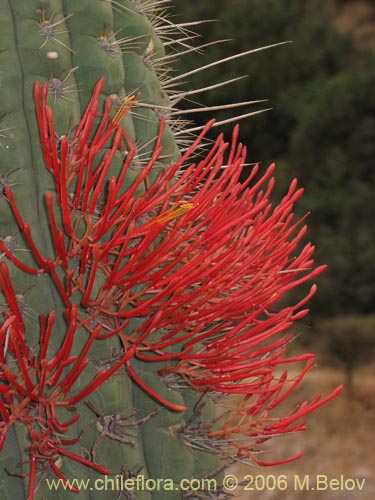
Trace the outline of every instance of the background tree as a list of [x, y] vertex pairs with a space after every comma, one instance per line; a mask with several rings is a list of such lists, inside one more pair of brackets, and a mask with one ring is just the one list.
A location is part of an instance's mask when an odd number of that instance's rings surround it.
[[321, 340], [325, 343], [329, 354], [337, 358], [344, 368], [346, 377], [346, 386], [351, 397], [353, 395], [354, 375], [355, 370], [362, 364], [367, 363], [374, 358], [375, 346], [374, 327], [375, 329], [375, 315], [364, 316], [352, 315], [344, 315], [333, 319], [329, 318], [324, 320], [319, 323], [319, 329], [324, 336]]

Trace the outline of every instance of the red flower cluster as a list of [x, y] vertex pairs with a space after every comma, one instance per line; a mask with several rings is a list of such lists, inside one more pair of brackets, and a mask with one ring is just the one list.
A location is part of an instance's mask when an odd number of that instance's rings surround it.
[[[69, 326], [60, 349], [51, 359], [46, 359], [56, 315], [52, 313], [47, 317], [40, 315], [40, 337], [39, 354], [34, 353], [31, 347], [27, 344], [25, 327], [5, 262], [0, 263], [0, 285], [10, 307], [4, 311], [5, 320], [0, 329], [0, 358], [1, 362], [0, 377], [0, 413], [1, 417], [0, 428], [0, 451], [3, 447], [7, 432], [14, 423], [21, 422], [27, 427], [31, 443], [28, 449], [31, 462], [30, 471], [29, 498], [33, 499], [37, 461], [47, 463], [58, 477], [65, 480], [55, 463], [57, 455], [63, 455], [90, 466], [104, 474], [110, 474], [109, 470], [68, 451], [63, 447], [76, 443], [79, 439], [61, 439], [69, 431], [69, 427], [79, 419], [79, 414], [75, 415], [67, 421], [61, 422], [56, 413], [60, 407], [74, 413], [73, 401], [77, 402], [84, 397], [88, 390], [79, 393], [72, 398], [70, 394], [71, 388], [89, 363], [86, 356], [95, 338], [95, 332], [87, 341], [79, 356], [71, 356], [71, 350], [77, 330], [77, 307], [74, 306], [66, 311]], [[11, 368], [7, 362], [10, 356], [14, 361]], [[64, 370], [70, 368], [69, 374], [64, 377]]]
[[[281, 378], [274, 374], [278, 366], [297, 361], [307, 362], [298, 382], [312, 366], [313, 354], [288, 359], [284, 354], [291, 336], [284, 334], [293, 322], [308, 313], [303, 307], [316, 289], [314, 285], [307, 296], [290, 307], [277, 307], [285, 293], [321, 273], [325, 266], [313, 267], [313, 245], [307, 244], [298, 254], [297, 249], [306, 231], [301, 220], [294, 221], [293, 206], [302, 193], [294, 180], [281, 203], [274, 207], [270, 200], [273, 184], [273, 165], [255, 182], [258, 167], [253, 168], [244, 182], [239, 181], [246, 154], [245, 148], [237, 142], [238, 126], [234, 130], [231, 145], [219, 137], [203, 161], [195, 165], [190, 158], [212, 126], [211, 121], [179, 160], [165, 168], [162, 154], [163, 120], [149, 161], [132, 182], [128, 180], [137, 152], [120, 122], [123, 115], [134, 102], [125, 103], [113, 118], [111, 100], [107, 99], [103, 115], [98, 114], [98, 100], [103, 84], [100, 79], [79, 125], [72, 136], [56, 137], [52, 110], [47, 105], [48, 86], [35, 85], [35, 97], [42, 148], [46, 165], [55, 182], [55, 194], [45, 193], [55, 252], [55, 259], [45, 258], [33, 240], [29, 225], [22, 220], [9, 185], [4, 191], [20, 228], [39, 267], [33, 268], [25, 264], [0, 240], [0, 249], [19, 269], [32, 274], [49, 273], [64, 302], [69, 327], [61, 350], [50, 360], [46, 359], [48, 340], [52, 331], [54, 312], [47, 318], [41, 317], [40, 354], [37, 358], [30, 353], [21, 316], [4, 263], [1, 267], [1, 286], [9, 305], [1, 331], [3, 343], [1, 376], [5, 383], [1, 386], [2, 437], [15, 419], [21, 419], [29, 428], [33, 443], [43, 441], [43, 453], [48, 449], [67, 454], [49, 439], [71, 423], [59, 424], [53, 414], [57, 404], [70, 407], [88, 395], [125, 364], [130, 376], [158, 401], [170, 409], [186, 409], [168, 402], [143, 383], [131, 365], [133, 357], [150, 362], [169, 362], [159, 375], [177, 374], [196, 390], [243, 394], [241, 414], [253, 423], [253, 415], [266, 405], [267, 411], [278, 404], [280, 391], [288, 384], [286, 371]], [[83, 391], [71, 396], [74, 383], [87, 364], [91, 344], [116, 335], [123, 345], [123, 357], [111, 368], [100, 371]], [[289, 418], [278, 424], [236, 426], [244, 434], [267, 436], [287, 431]], [[91, 334], [80, 357], [69, 357], [72, 341], [78, 326]], [[33, 405], [37, 405], [42, 431], [39, 437], [27, 419]], [[20, 371], [15, 376], [7, 369], [5, 344], [18, 361]], [[221, 436], [229, 436], [230, 419], [225, 424]], [[307, 409], [303, 406], [292, 421], [304, 415]], [[70, 369], [69, 374], [62, 379], [62, 367]], [[53, 390], [45, 395], [46, 385]], [[121, 157], [121, 169], [115, 166]]]

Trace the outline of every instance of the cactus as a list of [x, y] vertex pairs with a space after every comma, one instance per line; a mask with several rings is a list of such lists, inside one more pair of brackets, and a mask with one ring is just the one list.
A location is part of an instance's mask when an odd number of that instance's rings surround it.
[[[292, 392], [315, 363], [312, 353], [288, 358], [289, 327], [308, 312], [303, 307], [316, 289], [315, 285], [298, 303], [280, 306], [280, 299], [290, 290], [320, 274], [325, 266], [314, 267], [312, 244], [297, 249], [306, 231], [303, 220], [294, 220], [292, 209], [302, 193], [295, 180], [278, 206], [270, 203], [274, 166], [259, 174], [258, 166], [248, 171], [246, 181], [239, 180], [246, 163], [246, 151], [238, 141], [237, 125], [229, 143], [220, 135], [213, 145], [205, 137], [216, 124], [211, 120], [202, 128], [187, 125], [176, 105], [190, 93], [175, 89], [182, 76], [168, 77], [168, 65], [177, 50], [190, 52], [188, 28], [164, 19], [166, 2], [149, 0], [1, 0], [0, 105], [0, 277], [1, 301], [0, 466], [2, 498], [73, 498], [79, 487], [68, 482], [75, 479], [117, 478], [117, 491], [82, 488], [81, 497], [141, 499], [230, 498], [220, 483], [224, 469], [235, 461], [262, 464], [261, 443], [273, 436], [304, 429], [304, 416], [338, 394], [340, 389], [291, 411], [286, 417], [275, 417], [271, 412]], [[144, 478], [169, 480], [161, 488], [132, 490], [122, 482], [140, 475]], [[215, 478], [215, 489], [179, 489], [181, 479]], [[299, 376], [289, 377], [284, 364], [303, 363]], [[232, 394], [237, 401], [230, 410], [219, 409]], [[55, 492], [47, 484], [51, 479], [62, 480]], [[203, 150], [203, 161], [196, 155]]]

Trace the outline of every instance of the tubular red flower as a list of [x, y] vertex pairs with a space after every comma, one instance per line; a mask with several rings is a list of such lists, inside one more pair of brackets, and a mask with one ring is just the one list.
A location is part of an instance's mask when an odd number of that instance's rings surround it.
[[[303, 191], [294, 179], [286, 194], [277, 205], [272, 202], [274, 164], [261, 174], [258, 165], [247, 173], [247, 180], [241, 181], [247, 151], [238, 141], [238, 125], [229, 143], [220, 135], [202, 161], [195, 163], [191, 159], [214, 124], [211, 120], [178, 160], [164, 168], [162, 140], [166, 125], [162, 119], [148, 162], [129, 186], [128, 174], [137, 151], [119, 121], [119, 114], [111, 119], [111, 100], [107, 99], [103, 115], [99, 115], [99, 98], [104, 82], [101, 78], [74, 134], [56, 138], [53, 111], [47, 104], [47, 86], [35, 85], [35, 98], [42, 150], [47, 168], [54, 180], [56, 194], [46, 193], [46, 201], [55, 257], [44, 257], [33, 240], [29, 224], [22, 219], [10, 188], [5, 191], [14, 216], [39, 267], [35, 270], [4, 250], [4, 255], [28, 274], [48, 274], [65, 306], [68, 326], [60, 351], [46, 358], [56, 315], [40, 316], [40, 355], [32, 356], [25, 339], [25, 328], [5, 263], [1, 263], [0, 284], [9, 307], [0, 331], [3, 343], [2, 358], [6, 362], [5, 338], [18, 365], [18, 374], [5, 367], [0, 376], [10, 391], [0, 392], [0, 412], [3, 418], [0, 441], [14, 421], [22, 421], [29, 430], [32, 442], [31, 452], [47, 458], [53, 451], [86, 463], [64, 449], [56, 434], [66, 432], [75, 416], [63, 425], [56, 416], [56, 408], [63, 406], [69, 411], [122, 368], [152, 397], [169, 409], [182, 412], [186, 407], [170, 403], [145, 384], [132, 366], [133, 357], [149, 362], [169, 362], [158, 374], [164, 377], [176, 374], [197, 391], [243, 395], [243, 401], [223, 423], [223, 427], [210, 433], [207, 437], [228, 439], [241, 433], [258, 442], [272, 435], [303, 429], [299, 419], [337, 394], [306, 404], [283, 419], [273, 420], [267, 414], [289, 395], [313, 366], [313, 354], [287, 358], [286, 348], [292, 337], [287, 333], [293, 322], [307, 314], [306, 303], [316, 291], [316, 285], [297, 303], [286, 306], [280, 302], [287, 292], [313, 279], [325, 270], [325, 266], [315, 267], [313, 257], [314, 247], [309, 243], [299, 250], [306, 233], [305, 217], [295, 220], [293, 210]], [[75, 382], [88, 365], [91, 347], [109, 336], [118, 336], [124, 352], [111, 367], [99, 371], [82, 390], [74, 391]], [[79, 354], [71, 355], [73, 342], [79, 328], [87, 332], [87, 340]], [[305, 363], [298, 375], [289, 381], [287, 370], [280, 375], [280, 367], [301, 362]], [[30, 405], [37, 406], [42, 431], [39, 435], [30, 425]], [[238, 456], [251, 454], [250, 445], [237, 444]], [[114, 159], [124, 157], [122, 168], [115, 168]], [[36, 475], [32, 464], [30, 475]]]
[[[76, 411], [71, 402], [71, 388], [77, 378], [87, 366], [89, 361], [88, 354], [97, 334], [101, 333], [102, 325], [97, 327], [83, 346], [80, 355], [71, 356], [71, 351], [79, 326], [77, 305], [66, 311], [68, 327], [62, 344], [53, 355], [50, 351], [50, 341], [56, 316], [53, 312], [47, 317], [40, 315], [40, 350], [38, 355], [33, 354], [27, 341], [20, 311], [17, 307], [16, 296], [10, 281], [6, 262], [0, 264], [0, 287], [7, 300], [11, 311], [7, 313], [8, 317], [0, 329], [2, 350], [1, 355], [0, 386], [0, 449], [3, 445], [8, 431], [16, 422], [22, 424], [27, 428], [31, 443], [29, 450], [31, 460], [29, 491], [34, 491], [37, 460], [48, 460], [52, 450], [92, 467], [100, 472], [109, 473], [107, 469], [71, 453], [63, 448], [80, 440], [76, 439], [61, 440], [61, 433], [67, 433], [69, 429], [79, 418], [79, 414], [75, 414], [65, 422], [61, 422], [55, 409], [62, 407], [71, 412]], [[8, 352], [12, 355], [10, 359], [11, 370], [8, 365]], [[91, 393], [89, 385], [85, 392]], [[41, 432], [37, 431], [37, 426]]]

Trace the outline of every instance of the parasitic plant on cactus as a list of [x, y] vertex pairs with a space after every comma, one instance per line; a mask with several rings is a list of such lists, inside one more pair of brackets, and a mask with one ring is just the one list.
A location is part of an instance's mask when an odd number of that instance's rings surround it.
[[[13, 35], [0, 58], [9, 65], [0, 82], [12, 98], [0, 98], [6, 142], [0, 152], [1, 194], [0, 286], [3, 299], [0, 333], [0, 434], [2, 490], [3, 498], [49, 498], [48, 480], [61, 479], [60, 497], [69, 499], [73, 493], [96, 498], [100, 493], [80, 491], [71, 478], [143, 475], [150, 478], [170, 478], [176, 487], [171, 491], [120, 491], [110, 498], [168, 499], [229, 497], [220, 484], [220, 473], [235, 460], [268, 466], [259, 456], [261, 443], [273, 437], [305, 429], [305, 416], [337, 395], [341, 389], [293, 409], [285, 416], [275, 416], [273, 411], [297, 387], [314, 364], [314, 354], [288, 356], [289, 327], [307, 314], [306, 304], [316, 290], [315, 284], [298, 302], [285, 306], [286, 292], [316, 278], [326, 267], [314, 265], [312, 244], [300, 245], [307, 230], [303, 219], [297, 221], [292, 210], [302, 193], [295, 179], [279, 204], [271, 203], [274, 165], [262, 172], [257, 165], [246, 172], [246, 150], [238, 140], [239, 128], [235, 126], [230, 143], [221, 135], [211, 144], [206, 135], [217, 124], [212, 119], [202, 128], [181, 124], [175, 105], [190, 93], [174, 90], [175, 77], [167, 79], [164, 68], [172, 54], [165, 54], [167, 46], [187, 48], [185, 27], [161, 21], [165, 2], [107, 0], [2, 2]], [[182, 479], [217, 477], [216, 491], [181, 492], [177, 486]], [[230, 411], [217, 411], [221, 404], [233, 394], [237, 398]], [[287, 365], [301, 366], [299, 374], [288, 374]], [[271, 464], [294, 460], [301, 454], [280, 461], [276, 458]], [[196, 151], [205, 151], [200, 160]]]

